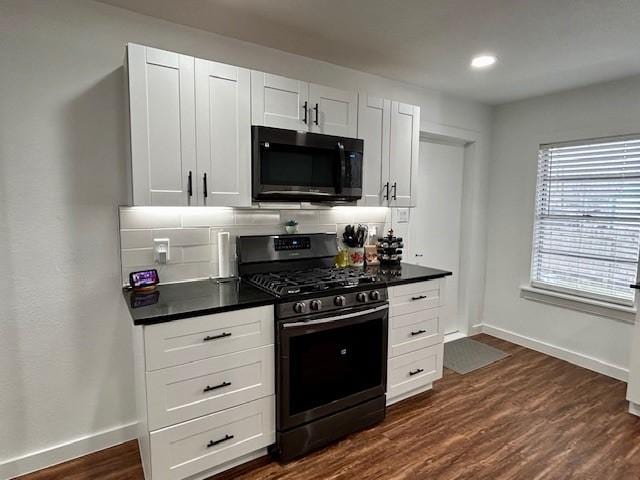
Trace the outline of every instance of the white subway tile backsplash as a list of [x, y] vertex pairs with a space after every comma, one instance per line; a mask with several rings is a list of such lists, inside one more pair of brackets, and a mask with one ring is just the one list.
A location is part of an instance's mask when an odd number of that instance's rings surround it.
[[182, 227], [202, 227], [232, 225], [234, 224], [234, 210], [230, 208], [198, 207], [189, 207], [183, 209], [182, 218]]
[[182, 208], [178, 207], [120, 207], [120, 229], [143, 229], [162, 228], [181, 227]]
[[[128, 284], [128, 274], [132, 271], [154, 268], [158, 270], [162, 283], [181, 281], [218, 275], [218, 257], [217, 238], [218, 232], [225, 231], [230, 233], [230, 252], [232, 272], [236, 273], [235, 256], [236, 237], [243, 235], [260, 235], [285, 234], [284, 222], [292, 218], [299, 222], [298, 230], [301, 234], [335, 232], [340, 238], [346, 224], [377, 225], [379, 237], [384, 234], [385, 222], [388, 217], [386, 208], [341, 207], [315, 207], [309, 204], [305, 208], [285, 209], [279, 205], [263, 208], [242, 209], [203, 207], [120, 207], [121, 244], [123, 283]], [[169, 238], [171, 251], [169, 264], [156, 266], [153, 256], [153, 238]]]
[[[128, 267], [140, 266], [141, 267], [155, 264], [154, 253], [153, 248], [146, 248], [142, 249], [138, 249], [122, 250], [122, 265]], [[170, 247], [169, 252], [169, 264], [183, 263], [183, 252], [181, 247]]]
[[279, 222], [284, 225], [287, 221], [292, 219], [297, 221], [300, 224], [318, 224], [318, 215], [317, 211], [311, 210], [281, 210], [279, 217]]
[[209, 227], [204, 227], [202, 228], [191, 228], [169, 229], [163, 229], [153, 230], [153, 238], [169, 238], [171, 246], [181, 246], [204, 245], [209, 243]]
[[120, 230], [121, 240], [121, 249], [143, 248], [147, 248], [152, 247], [152, 230]]
[[184, 263], [199, 262], [209, 262], [212, 260], [211, 253], [211, 245], [186, 246], [182, 248], [183, 261]]
[[154, 255], [152, 247], [147, 249], [142, 249], [122, 250], [122, 265], [125, 267], [132, 267], [152, 265], [154, 262]]
[[300, 224], [298, 227], [298, 232], [303, 234], [312, 233], [336, 233], [337, 229], [336, 224]]
[[162, 283], [183, 281], [191, 279], [197, 279], [208, 278], [211, 276], [212, 266], [210, 262], [199, 262], [195, 263], [191, 263], [171, 264], [163, 265], [158, 268], [158, 273]]
[[318, 222], [324, 224], [335, 223], [333, 224], [341, 223], [348, 224], [353, 223], [354, 215], [354, 210], [358, 207], [337, 207], [327, 210], [322, 210], [317, 212], [318, 216]]
[[280, 216], [279, 211], [255, 209], [256, 210], [236, 210], [235, 215], [235, 225], [272, 225], [280, 223]]

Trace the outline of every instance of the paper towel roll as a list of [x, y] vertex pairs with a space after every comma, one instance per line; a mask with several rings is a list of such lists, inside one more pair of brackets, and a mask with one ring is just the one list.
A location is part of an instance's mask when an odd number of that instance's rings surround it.
[[218, 232], [218, 257], [219, 273], [219, 277], [225, 278], [230, 276], [230, 236], [229, 232]]

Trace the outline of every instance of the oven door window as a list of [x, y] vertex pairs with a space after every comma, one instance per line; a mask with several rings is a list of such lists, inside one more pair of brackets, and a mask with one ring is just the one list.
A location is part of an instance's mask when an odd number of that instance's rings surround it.
[[261, 181], [262, 185], [310, 188], [330, 189], [336, 187], [339, 163], [337, 151], [327, 149], [294, 147], [278, 144], [271, 144], [269, 148], [262, 147], [261, 156]]
[[383, 372], [381, 366], [384, 361], [385, 350], [380, 346], [384, 344], [384, 330], [383, 319], [379, 317], [369, 321], [292, 337], [289, 341], [289, 381], [290, 389], [289, 415], [295, 415], [380, 385], [383, 381]]

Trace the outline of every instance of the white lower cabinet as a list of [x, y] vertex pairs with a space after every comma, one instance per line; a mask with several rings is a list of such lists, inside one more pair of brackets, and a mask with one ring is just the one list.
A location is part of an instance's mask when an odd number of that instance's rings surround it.
[[157, 431], [151, 433], [151, 461], [154, 480], [178, 480], [205, 472], [209, 475], [225, 470], [219, 467], [260, 449], [275, 442], [275, 396], [270, 396]]
[[443, 343], [425, 348], [389, 359], [388, 368], [388, 394], [389, 398], [395, 398], [414, 390], [419, 390], [431, 386], [432, 382], [442, 377], [442, 361]]
[[150, 429], [159, 428], [274, 394], [275, 375], [274, 370], [274, 349], [273, 344], [254, 349], [211, 358], [188, 364], [155, 371], [147, 373], [148, 411]]
[[205, 478], [265, 454], [267, 447], [275, 442], [275, 379], [274, 314], [272, 305], [208, 315], [135, 328], [136, 392], [139, 421], [138, 432], [141, 456], [146, 480], [172, 480]]
[[387, 405], [389, 405], [431, 388], [434, 381], [442, 378], [443, 364], [443, 326], [441, 320], [441, 310], [444, 282], [440, 279], [397, 286], [389, 288], [390, 309], [387, 384]]

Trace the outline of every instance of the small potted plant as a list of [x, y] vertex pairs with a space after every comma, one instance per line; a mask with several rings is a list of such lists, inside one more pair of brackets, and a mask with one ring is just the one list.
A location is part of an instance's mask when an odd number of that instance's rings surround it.
[[289, 220], [285, 222], [285, 229], [288, 234], [293, 234], [297, 233], [298, 227], [298, 222], [294, 219], [289, 219]]

